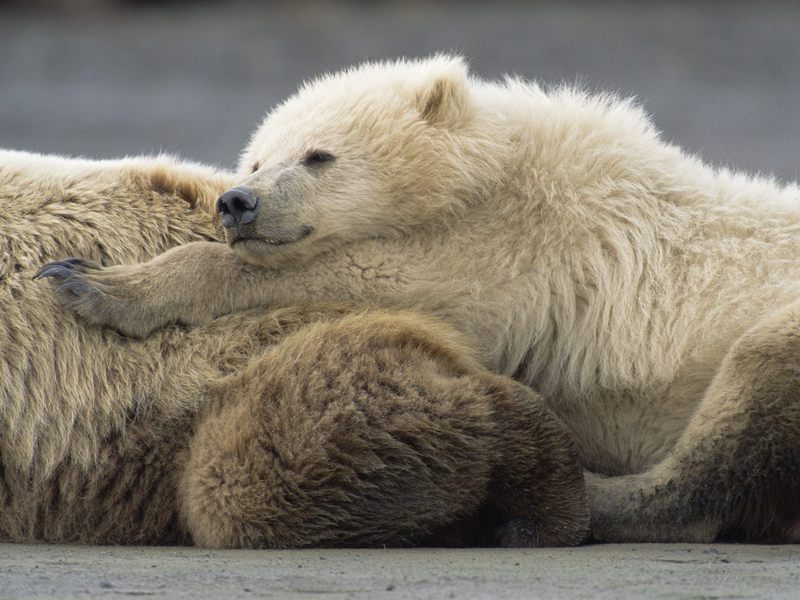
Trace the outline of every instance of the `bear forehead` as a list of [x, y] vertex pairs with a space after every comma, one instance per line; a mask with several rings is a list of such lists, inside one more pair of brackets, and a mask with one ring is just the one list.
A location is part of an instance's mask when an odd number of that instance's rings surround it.
[[412, 104], [393, 96], [383, 101], [373, 94], [356, 97], [349, 95], [338, 101], [326, 95], [320, 98], [300, 98], [281, 107], [269, 114], [253, 138], [251, 148], [260, 152], [269, 150], [284, 153], [300, 147], [305, 148], [321, 144], [338, 146], [370, 143], [378, 139], [396, 138], [400, 125], [410, 126], [421, 118]]
[[297, 92], [276, 108], [267, 118], [274, 126], [276, 121], [291, 120], [296, 126], [304, 122], [316, 122], [328, 115], [356, 114], [387, 110], [387, 116], [393, 109], [403, 112], [417, 101], [420, 94], [432, 86], [444, 76], [462, 80], [468, 77], [467, 67], [462, 58], [444, 55], [438, 55], [427, 59], [415, 60], [402, 59], [394, 61], [368, 63], [321, 76], [304, 83]]

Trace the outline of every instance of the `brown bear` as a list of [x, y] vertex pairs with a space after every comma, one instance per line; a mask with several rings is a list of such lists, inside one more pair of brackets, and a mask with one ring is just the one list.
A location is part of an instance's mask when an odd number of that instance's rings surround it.
[[62, 255], [83, 255], [103, 265], [146, 260], [172, 247], [195, 241], [220, 239], [220, 229], [212, 220], [214, 200], [231, 182], [230, 175], [165, 157], [93, 162], [2, 151], [0, 155], [0, 193], [5, 243], [0, 279], [0, 540], [103, 543], [192, 543], [217, 547], [282, 547], [492, 543], [512, 546], [575, 545], [587, 536], [588, 516], [581, 470], [571, 441], [535, 393], [512, 380], [486, 372], [465, 338], [440, 321], [408, 311], [357, 311], [338, 304], [248, 311], [220, 318], [195, 328], [172, 327], [141, 341], [81, 324], [61, 309], [48, 289], [31, 279], [37, 265]]

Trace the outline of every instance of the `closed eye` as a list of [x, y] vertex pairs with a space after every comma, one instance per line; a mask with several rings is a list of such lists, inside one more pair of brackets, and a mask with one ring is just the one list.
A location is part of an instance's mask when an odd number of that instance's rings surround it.
[[312, 150], [305, 155], [301, 161], [303, 165], [311, 167], [314, 166], [333, 161], [337, 158], [331, 153], [319, 150]]

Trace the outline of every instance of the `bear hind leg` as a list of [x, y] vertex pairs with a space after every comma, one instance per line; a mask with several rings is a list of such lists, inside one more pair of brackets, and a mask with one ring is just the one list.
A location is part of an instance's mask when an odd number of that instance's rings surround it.
[[592, 515], [592, 530], [595, 537], [606, 541], [673, 542], [709, 542], [717, 539], [774, 543], [798, 542], [800, 534], [800, 304], [794, 304], [760, 322], [743, 335], [731, 348], [685, 431], [668, 457], [647, 471], [639, 474], [607, 478], [587, 473], [587, 487]]
[[181, 488], [183, 518], [196, 544], [217, 547], [400, 546], [421, 543], [473, 543], [484, 505], [509, 524], [497, 541], [506, 545], [575, 545], [585, 538], [589, 522], [580, 467], [569, 440], [536, 394], [511, 380], [488, 374], [441, 343], [441, 328], [414, 325], [411, 320], [384, 315], [362, 315], [306, 328], [265, 353], [222, 384], [217, 402], [197, 427]]

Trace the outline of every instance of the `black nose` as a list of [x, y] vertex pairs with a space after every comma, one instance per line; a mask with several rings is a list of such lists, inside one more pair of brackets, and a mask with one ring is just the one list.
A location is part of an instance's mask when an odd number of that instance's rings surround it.
[[235, 187], [223, 193], [218, 199], [216, 206], [217, 210], [220, 215], [223, 226], [228, 228], [232, 228], [252, 222], [258, 214], [259, 210], [259, 200], [255, 194], [249, 189], [244, 187]]

